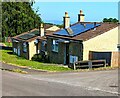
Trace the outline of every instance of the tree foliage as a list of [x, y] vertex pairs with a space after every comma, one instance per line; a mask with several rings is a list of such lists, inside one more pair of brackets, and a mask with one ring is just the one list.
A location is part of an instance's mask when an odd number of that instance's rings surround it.
[[115, 18], [105, 18], [104, 17], [103, 22], [107, 22], [118, 23], [120, 21]]
[[41, 19], [37, 13], [38, 12], [35, 12], [32, 8], [33, 2], [3, 2], [2, 5], [2, 37], [7, 36], [14, 36], [30, 30], [34, 28], [38, 28], [39, 25], [41, 21]]

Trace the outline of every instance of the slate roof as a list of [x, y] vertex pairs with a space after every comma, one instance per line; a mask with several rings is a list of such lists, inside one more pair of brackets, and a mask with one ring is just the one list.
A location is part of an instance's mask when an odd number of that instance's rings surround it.
[[[79, 30], [80, 33], [75, 36], [70, 36], [58, 35], [54, 34], [59, 31], [57, 31], [52, 33], [47, 34], [48, 38], [50, 35], [52, 37], [61, 38], [75, 40], [80, 40], [85, 41], [97, 36], [106, 32], [118, 26], [118, 23], [96, 23], [101, 25], [96, 27], [83, 32], [82, 33], [80, 27]], [[86, 25], [87, 24], [92, 24], [96, 22], [82, 22], [82, 24]], [[77, 24], [80, 24], [80, 22], [78, 22], [70, 26], [71, 27]], [[66, 32], [66, 29], [63, 30]]]

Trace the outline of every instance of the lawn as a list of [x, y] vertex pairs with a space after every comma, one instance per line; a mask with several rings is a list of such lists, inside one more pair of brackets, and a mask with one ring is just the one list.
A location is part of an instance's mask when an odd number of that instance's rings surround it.
[[1, 53], [2, 51], [2, 61], [6, 63], [8, 63], [18, 66], [27, 66], [34, 69], [38, 69], [47, 71], [51, 71], [54, 72], [52, 71], [56, 72], [65, 71], [69, 71], [73, 69], [62, 67], [64, 66], [59, 66], [56, 64], [50, 64], [44, 63], [33, 61], [27, 60], [21, 57], [15, 56], [17, 55], [12, 54], [12, 50], [0, 50]]
[[12, 47], [12, 43], [10, 42], [11, 43], [7, 42], [4, 42], [5, 45], [11, 47]]

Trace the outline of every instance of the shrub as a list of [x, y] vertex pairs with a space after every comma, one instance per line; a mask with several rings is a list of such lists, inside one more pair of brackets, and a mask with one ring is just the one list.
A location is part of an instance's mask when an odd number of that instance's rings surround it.
[[38, 61], [42, 62], [43, 61], [42, 58], [41, 54], [35, 54], [32, 58], [33, 61]]
[[42, 62], [49, 63], [49, 56], [48, 55], [44, 55], [46, 54], [42, 52], [39, 54], [35, 54], [32, 58], [33, 61], [37, 61]]

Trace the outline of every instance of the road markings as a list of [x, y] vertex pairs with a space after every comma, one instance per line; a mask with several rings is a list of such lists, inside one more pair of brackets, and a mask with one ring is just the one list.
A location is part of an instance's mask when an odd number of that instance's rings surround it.
[[[104, 92], [118, 95], [119, 94], [120, 94], [119, 92], [118, 94], [117, 90], [116, 92], [102, 89], [93, 87], [88, 86], [90, 87], [86, 87], [82, 85], [70, 83], [63, 81], [61, 81], [53, 79], [40, 77], [41, 78], [36, 78], [31, 75], [27, 75], [15, 74], [11, 74], [13, 75], [22, 77], [30, 79], [33, 79], [41, 81], [51, 82], [64, 84], [72, 86], [80, 87], [87, 90], [96, 91], [100, 91]], [[10, 71], [9, 73], [11, 73]]]
[[36, 78], [31, 76], [33, 75], [26, 75], [28, 76], [23, 76], [23, 77], [37, 80], [42, 81], [52, 82], [64, 84], [72, 86], [74, 86], [78, 87], [78, 86], [87, 90], [96, 91], [100, 91], [113, 94], [118, 94], [116, 95], [120, 94], [120, 93], [112, 91], [102, 89], [93, 87], [88, 86], [90, 87], [81, 86], [83, 85], [74, 84], [63, 81], [55, 80], [56, 79], [43, 78], [44, 77]]

